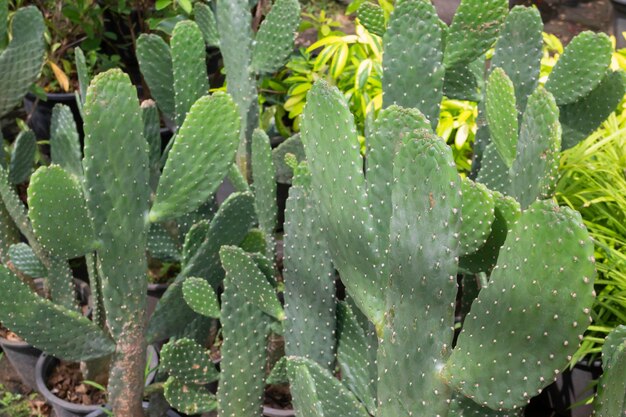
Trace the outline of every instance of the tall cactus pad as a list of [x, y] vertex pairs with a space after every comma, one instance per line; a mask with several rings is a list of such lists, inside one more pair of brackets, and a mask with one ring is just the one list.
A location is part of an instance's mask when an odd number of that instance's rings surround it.
[[389, 221], [392, 212], [391, 197], [391, 185], [393, 181], [393, 162], [400, 144], [411, 137], [411, 132], [420, 129], [430, 129], [430, 123], [418, 109], [406, 109], [393, 105], [381, 111], [373, 125], [367, 139], [367, 156], [366, 161], [367, 195], [371, 211], [376, 221], [375, 225], [380, 243], [379, 247], [383, 250], [388, 247]]
[[183, 282], [183, 295], [186, 303], [197, 313], [207, 317], [220, 318], [220, 307], [214, 290], [205, 279], [200, 278], [190, 277]]
[[142, 34], [137, 41], [136, 53], [142, 74], [150, 90], [152, 96], [157, 103], [158, 107], [166, 117], [173, 121], [175, 117], [175, 105], [174, 82], [172, 56], [170, 48], [162, 38], [153, 34]]
[[75, 62], [79, 86], [80, 98], [80, 105], [84, 104], [89, 83], [89, 75], [86, 63], [85, 55], [80, 47], [74, 48]]
[[232, 246], [223, 246], [220, 251], [220, 256], [223, 267], [229, 277], [230, 283], [235, 286], [246, 301], [265, 313], [281, 321], [285, 319], [285, 314], [276, 293], [265, 276], [248, 254], [247, 254], [240, 248]]
[[599, 382], [599, 386], [598, 395], [595, 401], [595, 415], [599, 417], [624, 416], [626, 412], [626, 378], [623, 377], [626, 375], [626, 326], [622, 325], [612, 331], [606, 339], [602, 350], [603, 374]]
[[[12, 23], [12, 39], [10, 43], [0, 56], [0, 97], [0, 116], [4, 115], [20, 102], [32, 84], [36, 81], [40, 74], [43, 65], [46, 45], [44, 38], [45, 27], [43, 18], [37, 7], [30, 6], [18, 10], [14, 15]], [[1, 25], [7, 25], [4, 21]]]
[[157, 222], [174, 218], [194, 210], [207, 200], [221, 183], [233, 162], [239, 139], [239, 118], [236, 107], [228, 95], [220, 93], [209, 96], [202, 97], [192, 107], [177, 135], [168, 157], [157, 191], [156, 199], [150, 213], [150, 221]]
[[375, 350], [377, 346], [371, 346], [356, 316], [347, 303], [343, 302], [337, 305], [338, 346], [337, 350], [338, 362], [344, 383], [357, 397], [365, 406], [371, 414], [375, 414], [376, 408], [376, 387], [377, 373], [375, 358], [372, 358], [371, 352]]
[[20, 133], [15, 141], [11, 155], [9, 169], [9, 181], [14, 185], [23, 183], [28, 180], [33, 171], [37, 146], [35, 134], [31, 130], [21, 131]]
[[194, 13], [195, 21], [202, 33], [206, 46], [219, 47], [219, 36], [216, 19], [209, 5], [200, 2], [194, 3]]
[[267, 336], [270, 318], [253, 305], [247, 301], [227, 275], [225, 282], [225, 288], [222, 297], [222, 316], [221, 320], [223, 337], [221, 369], [221, 376], [218, 391], [219, 415], [225, 417], [261, 417], [265, 382]]
[[511, 181], [511, 193], [520, 203], [523, 210], [534, 201], [550, 194], [555, 183], [558, 172], [558, 160], [561, 147], [561, 127], [559, 121], [559, 111], [554, 99], [543, 87], [539, 87], [529, 99], [526, 111], [523, 117], [517, 149], [517, 156], [510, 171]]
[[184, 383], [205, 384], [214, 381], [218, 378], [218, 373], [210, 357], [210, 352], [190, 339], [183, 338], [175, 341], [171, 341], [164, 346], [161, 352], [159, 366], [160, 370], [164, 371], [171, 377], [175, 378]]
[[[375, 323], [382, 322], [383, 302], [383, 283], [378, 269], [382, 262], [374, 226], [374, 221], [368, 207], [363, 170], [363, 162], [353, 118], [342, 94], [338, 89], [330, 86], [324, 81], [318, 81], [309, 92], [302, 122], [301, 136], [312, 175], [312, 195], [317, 204], [320, 224], [328, 231], [326, 238], [334, 265], [340, 272], [344, 283], [360, 309]], [[355, 263], [357, 257], [360, 261]]]
[[536, 88], [538, 84], [542, 54], [543, 39], [542, 34], [543, 25], [539, 11], [535, 8], [519, 7], [514, 7], [508, 15], [500, 33], [491, 63], [492, 68], [502, 68], [512, 82], [515, 90], [518, 115], [523, 114], [528, 98]]
[[[395, 417], [408, 414], [445, 415], [448, 405], [449, 391], [437, 374], [437, 369], [447, 357], [451, 348], [454, 317], [454, 304], [457, 290], [456, 279], [459, 244], [461, 197], [461, 186], [450, 148], [434, 135], [423, 130], [414, 133], [413, 139], [404, 144], [397, 155], [394, 166], [394, 182], [392, 194], [393, 214], [391, 219], [388, 282], [384, 331], [378, 351], [378, 396], [380, 417]], [[421, 317], [421, 326], [415, 326], [415, 317]], [[408, 352], [406, 346], [414, 346]]]
[[603, 79], [611, 63], [613, 48], [610, 40], [606, 34], [596, 33], [586, 31], [576, 36], [566, 48], [564, 52], [553, 69], [545, 85], [546, 89], [552, 93], [558, 105], [570, 104], [585, 96], [598, 86]]
[[264, 72], [269, 73], [277, 71], [284, 63], [293, 51], [295, 35], [300, 22], [300, 5], [298, 0], [276, 0], [270, 11], [261, 25], [256, 35], [252, 53], [252, 59], [251, 66], [254, 71], [260, 73]]
[[66, 171], [79, 177], [82, 177], [82, 157], [81, 146], [77, 129], [71, 110], [68, 106], [62, 104], [58, 104], [53, 107], [52, 113], [50, 131], [50, 146], [52, 163], [59, 165]]
[[328, 416], [357, 417], [369, 417], [369, 414], [365, 408], [351, 392], [327, 370], [311, 360], [303, 358], [291, 357], [288, 361], [287, 367], [290, 381], [293, 386], [292, 391], [296, 411], [300, 417], [323, 417]]
[[185, 119], [193, 104], [201, 97], [207, 94], [209, 89], [205, 54], [205, 44], [200, 30], [195, 22], [189, 21], [183, 21], [176, 24], [172, 34], [171, 43], [172, 66], [173, 70], [175, 99], [176, 123], [178, 127], [182, 126]]
[[110, 330], [116, 336], [124, 332], [127, 320], [138, 320], [144, 313], [146, 285], [146, 216], [149, 200], [147, 144], [143, 136], [143, 123], [136, 92], [127, 75], [118, 70], [111, 70], [95, 77], [88, 91], [85, 107], [85, 148], [84, 167], [87, 205], [94, 222], [95, 235], [100, 242], [98, 251], [103, 283], [103, 296]]
[[76, 179], [56, 164], [49, 167], [41, 167], [33, 174], [28, 191], [29, 216], [32, 222], [33, 228], [40, 242], [48, 252], [57, 257], [68, 259], [79, 257], [95, 249], [94, 229], [90, 218], [80, 184]]
[[8, 258], [16, 269], [20, 272], [34, 278], [45, 278], [47, 275], [47, 270], [35, 254], [30, 246], [24, 243], [17, 243], [12, 245], [11, 245], [8, 251]]
[[625, 79], [625, 75], [623, 71], [609, 72], [598, 86], [586, 96], [576, 102], [560, 107], [560, 119], [563, 129], [562, 149], [567, 149], [574, 146], [587, 137], [597, 129], [617, 107], [624, 96], [626, 92]]
[[486, 114], [492, 141], [505, 164], [510, 168], [516, 155], [516, 149], [518, 138], [518, 117], [514, 85], [502, 68], [496, 68], [491, 74], [487, 85], [486, 100]]
[[524, 405], [533, 395], [552, 382], [559, 370], [567, 364], [569, 355], [573, 354], [590, 320], [589, 313], [593, 301], [594, 247], [578, 213], [568, 208], [559, 207], [550, 201], [535, 202], [521, 217], [511, 230], [502, 249], [488, 286], [481, 290], [467, 317], [456, 347], [442, 374], [451, 384], [478, 403], [494, 409], [510, 409]]
[[447, 35], [444, 62], [447, 69], [461, 63], [470, 63], [485, 53], [495, 42], [508, 11], [508, 0], [462, 0], [455, 14]]
[[407, 0], [398, 5], [390, 17], [389, 27], [383, 38], [384, 45], [383, 68], [383, 100], [386, 107], [395, 104], [408, 108], [418, 108], [428, 119], [434, 129], [437, 125], [442, 97], [445, 71], [443, 64], [443, 45], [442, 41], [443, 35], [434, 6], [428, 2], [416, 0]]
[[3, 295], [0, 299], [0, 321], [30, 344], [50, 354], [69, 361], [77, 361], [93, 359], [108, 355], [114, 352], [115, 348], [114, 342], [94, 324], [86, 318], [75, 312], [56, 305], [35, 294], [12, 273], [4, 267], [0, 265], [0, 291]]
[[494, 220], [494, 215], [495, 203], [494, 198], [490, 191], [483, 185], [464, 178], [462, 181], [462, 193], [463, 195], [461, 209], [460, 252], [461, 255], [466, 255], [474, 253], [484, 245], [491, 233], [491, 227]]
[[386, 30], [384, 13], [381, 7], [371, 3], [366, 2], [359, 6], [357, 14], [362, 25], [370, 32], [381, 37], [385, 34]]
[[295, 186], [290, 189], [290, 194], [286, 204], [283, 270], [285, 289], [285, 311], [287, 318], [285, 325], [285, 353], [289, 356], [299, 356], [308, 358], [328, 369], [333, 369], [335, 361], [335, 330], [336, 325], [335, 312], [335, 276], [326, 244], [319, 228], [315, 226], [317, 213], [314, 203], [304, 188], [300, 186]]
[[489, 143], [485, 149], [481, 161], [481, 168], [477, 176], [476, 181], [486, 186], [491, 190], [500, 192], [507, 195], [510, 191], [511, 181], [509, 174], [509, 170], [499, 153], [494, 143]]
[[[278, 211], [276, 196], [277, 188], [275, 177], [275, 170], [273, 162], [270, 140], [266, 133], [260, 129], [255, 129], [252, 139], [252, 152], [251, 161], [252, 167], [253, 187], [255, 198], [255, 207], [258, 217], [260, 229], [266, 234], [269, 243], [273, 242], [273, 237], [276, 227]], [[270, 244], [268, 249], [273, 253], [273, 245]]]

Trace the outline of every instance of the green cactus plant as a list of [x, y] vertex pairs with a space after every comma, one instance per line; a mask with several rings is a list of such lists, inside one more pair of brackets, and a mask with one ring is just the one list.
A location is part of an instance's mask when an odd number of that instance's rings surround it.
[[[64, 296], [68, 292], [52, 292], [54, 303], [39, 298], [7, 269], [2, 268], [1, 293], [11, 295], [0, 299], [0, 320], [30, 343], [49, 353], [64, 359], [88, 361], [108, 361], [108, 391], [110, 404], [115, 414], [133, 417], [144, 416], [141, 405], [146, 343], [146, 305], [148, 232], [163, 227], [163, 218], [170, 223], [200, 210], [232, 165], [239, 137], [239, 121], [235, 104], [223, 93], [200, 97], [192, 104], [165, 160], [163, 174], [157, 179], [156, 196], [151, 205], [150, 166], [157, 152], [150, 149], [146, 113], [140, 106], [129, 78], [118, 69], [96, 76], [88, 89], [84, 106], [85, 156], [81, 166], [76, 167], [73, 154], [57, 156], [65, 164], [39, 168], [32, 177], [28, 191], [29, 207], [28, 212], [9, 184], [7, 171], [0, 170], [0, 195], [13, 220], [28, 239], [30, 246], [20, 246], [11, 251], [19, 270], [35, 276], [45, 272], [51, 289], [69, 286], [71, 276], [66, 259], [85, 255], [91, 272], [95, 298], [94, 323], [80, 316]], [[242, 196], [244, 213], [249, 206], [250, 220], [235, 217], [241, 241], [255, 221], [252, 196]], [[190, 245], [186, 246], [185, 257], [198, 260], [189, 270], [201, 272], [207, 250], [205, 243], [195, 245], [195, 255], [189, 255]], [[71, 126], [63, 125], [62, 108], [58, 108], [58, 132], [68, 149], [75, 147]], [[185, 388], [186, 379], [176, 374], [177, 380], [157, 387], [173, 398]], [[225, 243], [230, 243], [232, 229], [220, 224], [217, 212], [213, 233], [227, 233]], [[233, 196], [234, 205], [225, 204], [223, 208], [242, 206], [241, 200]], [[231, 115], [231, 122], [221, 123], [224, 115]], [[204, 228], [204, 241], [212, 230]], [[211, 236], [211, 245], [220, 244]], [[153, 245], [158, 234], [152, 232]], [[156, 247], [163, 249], [162, 239]], [[201, 140], [204, 149], [197, 148]]]
[[[566, 365], [589, 321], [589, 311], [593, 298], [593, 244], [577, 213], [548, 201], [530, 203], [507, 234], [489, 282], [474, 301], [456, 347], [452, 347], [452, 328], [457, 287], [458, 257], [463, 251], [463, 223], [472, 219], [463, 215], [463, 208], [490, 201], [494, 204], [502, 198], [480, 186], [481, 192], [463, 186], [455, 170], [450, 149], [427, 129], [409, 130], [404, 136], [388, 136], [388, 147], [397, 141], [388, 157], [392, 159], [391, 208], [388, 217], [376, 221], [389, 223], [388, 250], [380, 251], [370, 231], [374, 207], [366, 202], [368, 191], [355, 176], [368, 180], [359, 170], [359, 148], [353, 120], [339, 91], [320, 81], [312, 88], [304, 115], [302, 137], [311, 174], [311, 194], [331, 257], [356, 305], [375, 325], [378, 335], [378, 378], [375, 414], [380, 416], [447, 415], [460, 409], [478, 415], [512, 415], [536, 393], [552, 381], [557, 371]], [[348, 385], [354, 392], [335, 382], [333, 377], [314, 361], [293, 356], [289, 360], [288, 367], [296, 409], [303, 417], [337, 413], [336, 407], [345, 407], [342, 415], [368, 415], [366, 406], [372, 403], [354, 383]], [[363, 215], [342, 216], [340, 208], [348, 205]], [[504, 212], [514, 214], [515, 207], [504, 200], [500, 205]], [[482, 365], [494, 362], [509, 365], [495, 368]], [[380, 265], [373, 270], [357, 264]], [[340, 155], [341, 159], [328, 163], [334, 155]], [[366, 359], [360, 359], [360, 369], [365, 368]], [[542, 339], [541, 348], [533, 341], [538, 338]], [[459, 401], [458, 394], [472, 399]], [[539, 323], [529, 328], [526, 323]]]

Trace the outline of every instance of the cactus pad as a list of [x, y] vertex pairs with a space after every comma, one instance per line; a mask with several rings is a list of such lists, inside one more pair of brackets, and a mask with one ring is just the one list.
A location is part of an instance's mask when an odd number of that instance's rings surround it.
[[206, 46], [219, 47], [219, 36], [216, 19], [209, 5], [197, 1], [194, 5], [194, 14], [195, 20], [203, 36]]
[[12, 273], [4, 267], [0, 265], [0, 291], [3, 295], [0, 299], [0, 321], [30, 344], [48, 353], [65, 360], [72, 361], [78, 361], [98, 358], [113, 353], [115, 349], [115, 344], [104, 332], [86, 318], [77, 313], [56, 305], [36, 295]]
[[184, 280], [182, 289], [185, 302], [197, 313], [207, 317], [218, 318], [220, 317], [220, 307], [215, 292], [205, 279], [191, 277]]
[[82, 177], [82, 157], [81, 146], [77, 129], [71, 109], [67, 106], [62, 104], [56, 104], [52, 111], [50, 130], [50, 147], [52, 163], [59, 165], [66, 171], [80, 178]]
[[460, 250], [460, 255], [466, 255], [474, 253], [484, 245], [491, 233], [491, 227], [494, 220], [494, 215], [495, 201], [489, 190], [483, 185], [464, 178], [461, 183], [463, 196], [462, 200], [461, 211]]
[[211, 412], [217, 408], [217, 402], [214, 395], [209, 392], [205, 387], [200, 386], [183, 382], [175, 378], [169, 378], [164, 385], [164, 394], [168, 403], [177, 410], [184, 413], [193, 415], [195, 414]]
[[218, 373], [210, 357], [210, 352], [190, 339], [183, 338], [175, 341], [171, 341], [164, 346], [161, 352], [159, 365], [160, 369], [165, 372], [170, 376], [184, 383], [205, 384], [214, 381], [218, 378]]
[[357, 15], [362, 25], [371, 33], [382, 37], [386, 32], [384, 12], [380, 6], [368, 2], [364, 2], [358, 7]]
[[268, 250], [273, 254], [273, 237], [276, 227], [278, 212], [276, 196], [277, 190], [270, 140], [266, 133], [260, 129], [256, 129], [253, 134], [252, 141], [252, 153], [251, 157], [253, 184], [253, 188], [255, 199], [255, 207], [257, 214], [260, 228], [266, 235], [268, 242]]
[[167, 118], [174, 121], [175, 113], [174, 74], [173, 76], [172, 55], [169, 45], [159, 36], [152, 34], [141, 34], [137, 41], [136, 53], [142, 74], [150, 90], [152, 96], [157, 103], [158, 107]]
[[524, 405], [532, 396], [553, 381], [556, 375], [568, 362], [568, 356], [574, 353], [590, 320], [589, 314], [593, 299], [593, 280], [595, 273], [593, 259], [594, 247], [578, 213], [568, 208], [559, 207], [549, 201], [535, 202], [521, 217], [507, 236], [488, 286], [481, 290], [467, 317], [456, 347], [442, 374], [452, 385], [480, 404], [495, 409], [510, 409]]
[[505, 164], [510, 168], [516, 155], [516, 149], [518, 138], [518, 117], [514, 85], [502, 68], [496, 68], [491, 74], [487, 85], [486, 100], [486, 114], [492, 141]]
[[601, 377], [599, 383], [598, 395], [595, 401], [595, 411], [594, 416], [601, 417], [622, 416], [626, 411], [626, 378], [623, 377], [626, 375], [626, 325], [620, 325], [613, 330], [606, 338], [602, 351], [602, 364], [604, 373]]
[[254, 71], [258, 73], [271, 73], [277, 71], [283, 65], [294, 49], [294, 41], [300, 20], [300, 3], [296, 0], [275, 0], [274, 4], [262, 23], [258, 31], [253, 45], [251, 66]]
[[11, 245], [8, 251], [8, 258], [16, 269], [20, 272], [34, 278], [43, 278], [47, 276], [47, 270], [30, 247], [25, 243], [18, 243]]
[[239, 139], [239, 119], [236, 107], [228, 95], [221, 93], [206, 96], [197, 101], [192, 107], [177, 135], [168, 157], [158, 188], [155, 202], [150, 212], [150, 221], [157, 222], [174, 218], [197, 208], [208, 199], [221, 183], [233, 162]]
[[82, 191], [82, 187], [74, 177], [55, 164], [49, 167], [41, 167], [33, 174], [28, 191], [29, 216], [38, 239], [45, 249], [52, 255], [65, 259], [80, 257], [95, 249], [95, 240], [93, 227]]
[[428, 119], [434, 129], [437, 125], [442, 97], [445, 71], [443, 64], [442, 43], [442, 31], [434, 6], [428, 2], [413, 0], [408, 0], [399, 4], [391, 15], [388, 29], [384, 36], [383, 77], [384, 105], [387, 107], [393, 104], [408, 108], [418, 108]]
[[546, 89], [552, 93], [558, 105], [570, 104], [585, 96], [598, 86], [603, 79], [611, 63], [613, 48], [609, 37], [604, 34], [585, 31], [573, 38], [566, 48], [554, 67], [545, 85]]
[[11, 155], [9, 169], [9, 181], [15, 185], [20, 184], [28, 180], [33, 171], [37, 146], [35, 134], [31, 130], [21, 131], [15, 141]]

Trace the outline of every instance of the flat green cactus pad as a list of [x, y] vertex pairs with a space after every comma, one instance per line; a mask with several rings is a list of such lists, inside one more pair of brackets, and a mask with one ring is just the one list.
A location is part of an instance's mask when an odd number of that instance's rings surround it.
[[320, 417], [331, 416], [354, 417], [369, 417], [369, 413], [352, 392], [351, 392], [327, 370], [311, 360], [295, 357], [290, 357], [287, 365], [290, 381], [292, 385], [292, 392], [295, 409], [298, 414], [304, 417]]
[[277, 187], [275, 177], [275, 170], [273, 162], [270, 140], [266, 133], [260, 129], [256, 129], [253, 134], [252, 139], [252, 153], [251, 160], [253, 184], [253, 188], [255, 199], [255, 207], [259, 222], [259, 227], [266, 235], [268, 246], [268, 250], [273, 254], [273, 250], [274, 233], [276, 228], [278, 212], [276, 193], [277, 193]]
[[502, 24], [508, 12], [508, 0], [462, 0], [455, 14], [447, 35], [444, 62], [447, 69], [461, 63], [470, 63], [485, 53], [495, 42]]
[[206, 220], [202, 220], [192, 226], [186, 234], [183, 246], [181, 263], [183, 267], [189, 264], [206, 238], [210, 226], [210, 222]]
[[214, 381], [218, 378], [218, 373], [216, 368], [210, 357], [210, 351], [191, 340], [186, 338], [182, 338], [175, 341], [171, 341], [164, 345], [160, 355], [159, 368], [170, 376], [184, 383], [188, 383], [202, 385]]
[[274, 4], [262, 23], [258, 31], [253, 45], [251, 67], [255, 72], [260, 73], [265, 72], [269, 73], [277, 71], [284, 63], [293, 51], [294, 45], [295, 35], [300, 22], [300, 3], [296, 0], [275, 0]]
[[178, 243], [174, 237], [170, 233], [162, 224], [158, 224], [152, 223], [148, 232], [147, 243], [147, 248], [152, 258], [154, 258], [166, 261], [179, 261], [181, 256]]
[[386, 31], [384, 13], [381, 7], [377, 5], [368, 2], [364, 2], [358, 7], [357, 15], [362, 25], [371, 33], [382, 37]]
[[486, 56], [484, 55], [468, 64], [462, 64], [446, 69], [444, 81], [444, 96], [450, 99], [474, 101], [479, 103], [483, 98], [484, 76], [486, 61]]
[[[40, 75], [44, 60], [46, 44], [44, 37], [45, 26], [42, 14], [35, 6], [20, 8], [13, 16], [12, 27], [12, 39], [8, 46], [0, 55], [0, 97], [0, 116], [4, 115], [17, 105]], [[1, 25], [6, 25], [6, 18]]]
[[516, 150], [518, 138], [518, 117], [514, 85], [502, 68], [496, 68], [491, 74], [487, 85], [486, 100], [486, 114], [492, 141], [505, 164], [510, 168], [516, 155]]
[[552, 93], [558, 105], [570, 104], [585, 96], [598, 86], [605, 76], [611, 62], [613, 48], [609, 37], [602, 33], [596, 33], [585, 31], [576, 36], [568, 45], [554, 67], [545, 85], [546, 89]]
[[202, 33], [202, 35], [207, 46], [219, 47], [219, 35], [215, 16], [209, 5], [197, 1], [194, 5], [194, 13], [195, 21]]
[[166, 162], [157, 191], [156, 199], [150, 213], [150, 221], [157, 222], [177, 217], [198, 208], [218, 188], [233, 162], [239, 139], [239, 118], [236, 106], [227, 94], [218, 93], [211, 96], [202, 97], [192, 107], [177, 135]]
[[200, 278], [190, 277], [183, 282], [183, 294], [185, 301], [195, 312], [204, 316], [216, 318], [220, 318], [220, 307], [214, 290], [205, 279]]
[[81, 48], [77, 46], [74, 50], [75, 59], [75, 63], [79, 86], [80, 98], [80, 104], [82, 105], [85, 103], [87, 91], [89, 83], [89, 75], [87, 67], [86, 62], [85, 56]]
[[137, 41], [136, 53], [142, 74], [149, 88], [151, 93], [159, 108], [167, 118], [174, 122], [176, 109], [175, 108], [174, 79], [172, 63], [172, 54], [169, 46], [160, 36], [152, 34], [141, 34]]
[[261, 229], [254, 228], [247, 234], [240, 246], [244, 251], [254, 255], [256, 253], [261, 254], [266, 254], [268, 247], [266, 239], [266, 235]]
[[384, 48], [385, 53], [383, 59], [383, 100], [386, 107], [394, 104], [407, 108], [417, 108], [428, 118], [433, 128], [437, 126], [441, 101], [443, 96], [443, 86], [445, 71], [443, 64], [443, 56], [442, 31], [434, 6], [428, 2], [413, 0], [408, 0], [399, 4], [391, 15], [388, 28], [383, 38]]
[[481, 168], [475, 181], [481, 183], [491, 190], [500, 192], [506, 194], [510, 193], [511, 181], [509, 174], [509, 170], [499, 153], [494, 143], [490, 143], [485, 147], [481, 162]]
[[20, 184], [28, 180], [33, 171], [37, 146], [35, 134], [31, 130], [21, 131], [15, 141], [11, 155], [9, 169], [9, 181], [15, 185]]
[[599, 384], [598, 395], [594, 402], [595, 416], [602, 417], [621, 416], [626, 413], [626, 378], [623, 377], [626, 375], [626, 326], [622, 325], [614, 329], [606, 338], [602, 351], [602, 366], [604, 372], [600, 379]]
[[217, 408], [217, 402], [214, 395], [209, 392], [206, 387], [182, 382], [175, 378], [170, 378], [165, 382], [164, 389], [164, 394], [168, 403], [179, 411], [188, 414], [195, 414], [211, 412]]
[[39, 241], [50, 254], [63, 259], [69, 259], [82, 256], [96, 248], [93, 225], [88, 212], [86, 203], [81, 186], [75, 177], [63, 170], [60, 166], [52, 165], [48, 167], [40, 167], [32, 176], [28, 190], [29, 217]]
[[52, 111], [50, 130], [50, 150], [52, 163], [59, 165], [66, 171], [79, 177], [82, 177], [82, 156], [80, 140], [75, 121], [71, 110], [68, 106], [59, 103], [55, 105]]
[[568, 208], [556, 206], [552, 201], [541, 201], [531, 205], [509, 232], [487, 287], [482, 289], [465, 320], [463, 330], [442, 375], [451, 385], [476, 402], [494, 409], [512, 409], [525, 405], [533, 395], [553, 381], [558, 371], [564, 367], [575, 350], [590, 321], [590, 310], [593, 300], [594, 260], [594, 245], [578, 213]]
[[47, 275], [47, 270], [35, 254], [30, 246], [25, 243], [17, 243], [12, 245], [11, 245], [8, 251], [8, 255], [9, 259], [13, 265], [18, 271], [27, 275], [33, 278], [45, 278]]
[[462, 191], [463, 195], [461, 209], [460, 252], [461, 255], [466, 255], [474, 253], [482, 247], [486, 242], [491, 232], [491, 227], [494, 220], [495, 199], [489, 190], [483, 185], [464, 178], [462, 181]]
[[4, 296], [0, 298], [0, 321], [30, 344], [50, 354], [62, 359], [70, 361], [77, 361], [94, 359], [108, 355], [115, 351], [115, 344], [112, 339], [93, 323], [78, 313], [56, 305], [35, 294], [12, 273], [6, 268], [0, 265], [0, 292]]

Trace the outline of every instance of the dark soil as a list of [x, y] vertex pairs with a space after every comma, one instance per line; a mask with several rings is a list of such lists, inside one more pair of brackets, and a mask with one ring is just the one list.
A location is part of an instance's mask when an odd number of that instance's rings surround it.
[[292, 403], [292, 399], [288, 385], [268, 385], [265, 390], [265, 406], [277, 409], [284, 410], [289, 410], [293, 409]]
[[91, 386], [83, 383], [84, 378], [80, 369], [80, 365], [76, 363], [70, 363], [61, 361], [54, 369], [46, 382], [47, 386], [53, 394], [59, 398], [74, 404], [89, 405], [104, 405], [106, 402], [106, 393]]

